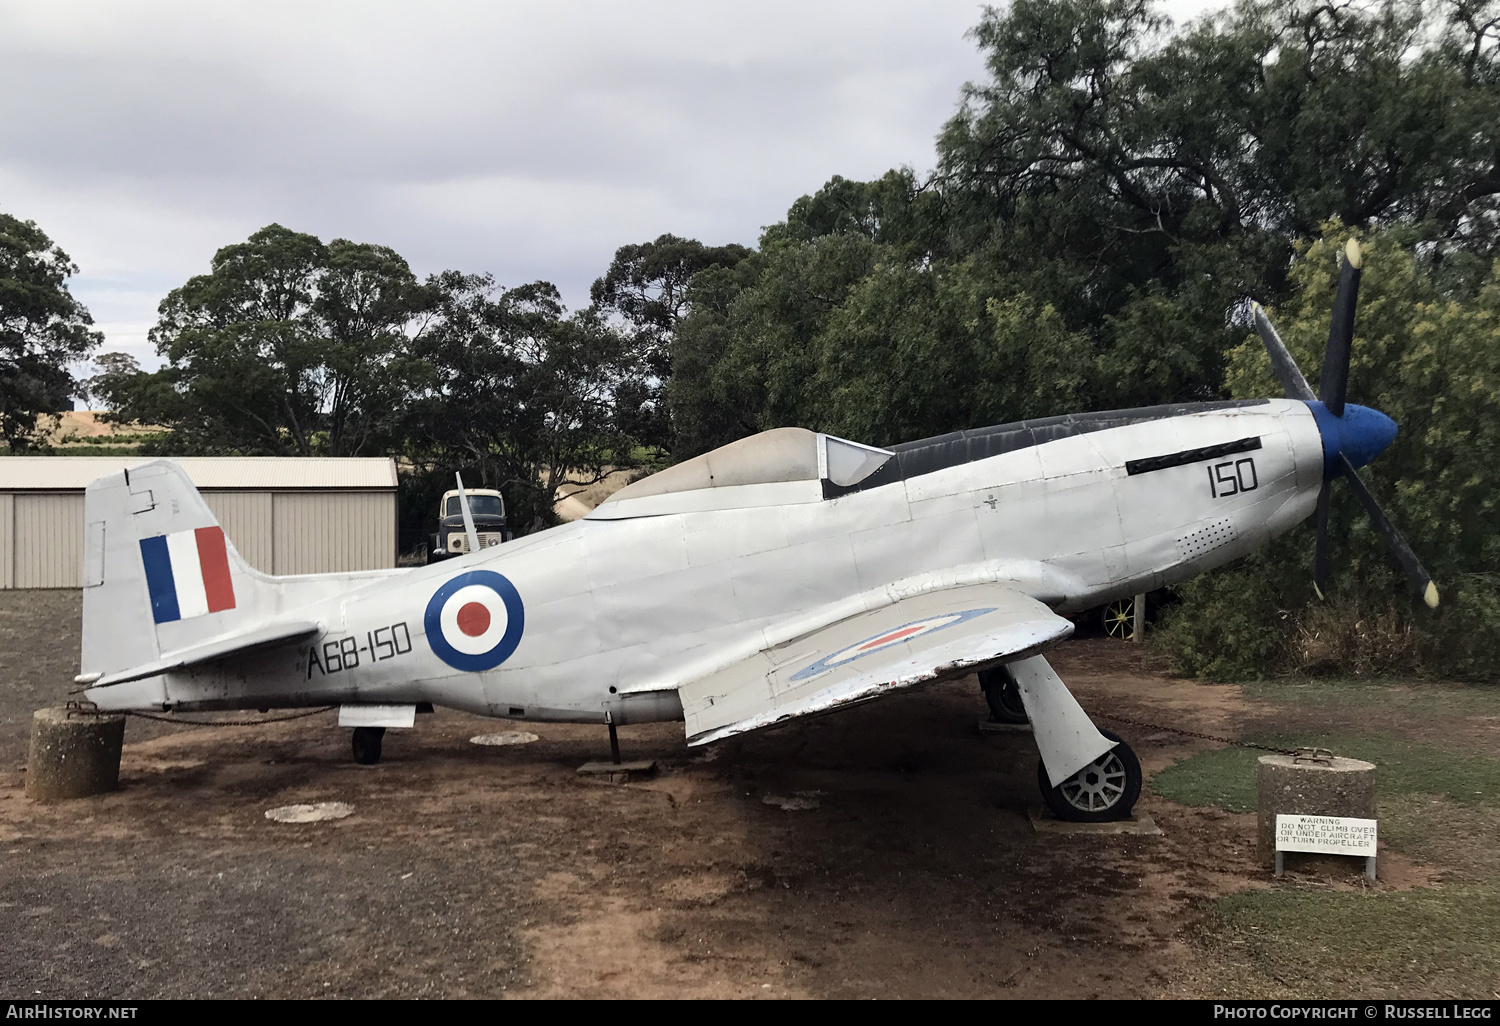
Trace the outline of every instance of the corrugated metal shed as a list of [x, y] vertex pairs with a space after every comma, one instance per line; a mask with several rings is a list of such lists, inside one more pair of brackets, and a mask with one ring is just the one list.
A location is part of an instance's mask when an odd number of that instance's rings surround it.
[[[397, 471], [390, 458], [191, 457], [176, 459], [202, 493], [235, 546], [252, 566], [276, 575], [389, 568], [395, 565], [397, 528]], [[0, 588], [80, 587], [83, 534], [83, 490], [93, 479], [150, 461], [140, 457], [0, 457]]]

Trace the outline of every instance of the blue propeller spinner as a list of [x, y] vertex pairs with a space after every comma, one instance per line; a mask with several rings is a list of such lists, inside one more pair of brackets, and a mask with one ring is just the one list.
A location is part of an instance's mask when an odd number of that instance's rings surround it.
[[1353, 404], [1346, 405], [1343, 416], [1335, 416], [1323, 401], [1311, 400], [1305, 403], [1312, 410], [1323, 440], [1325, 479], [1333, 479], [1341, 473], [1340, 454], [1356, 469], [1372, 462], [1394, 441], [1398, 431], [1397, 423], [1379, 410]]
[[1328, 521], [1330, 488], [1335, 478], [1346, 478], [1408, 579], [1430, 608], [1439, 605], [1438, 591], [1412, 549], [1387, 517], [1356, 471], [1371, 462], [1393, 442], [1399, 429], [1391, 418], [1377, 410], [1345, 402], [1356, 304], [1360, 277], [1361, 252], [1357, 242], [1351, 239], [1345, 248], [1318, 394], [1314, 393], [1260, 305], [1254, 305], [1254, 322], [1271, 358], [1273, 368], [1288, 397], [1304, 401], [1312, 411], [1321, 434], [1324, 454], [1324, 482], [1318, 499], [1314, 584], [1320, 598], [1326, 588], [1328, 573]]

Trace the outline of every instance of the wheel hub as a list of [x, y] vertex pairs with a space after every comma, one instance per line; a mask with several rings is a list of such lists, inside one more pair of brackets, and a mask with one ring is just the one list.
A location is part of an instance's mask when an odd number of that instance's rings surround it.
[[1108, 810], [1118, 803], [1125, 793], [1126, 781], [1126, 770], [1118, 755], [1111, 750], [1062, 783], [1059, 790], [1069, 805], [1082, 811], [1094, 813]]

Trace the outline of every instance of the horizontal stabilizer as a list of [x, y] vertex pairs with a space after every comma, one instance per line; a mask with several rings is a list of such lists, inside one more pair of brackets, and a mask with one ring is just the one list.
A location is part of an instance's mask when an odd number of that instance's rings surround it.
[[249, 651], [313, 636], [321, 630], [319, 623], [307, 621], [293, 621], [273, 624], [200, 644], [168, 654], [153, 662], [105, 675], [92, 684], [93, 687], [104, 687], [139, 680]]
[[679, 688], [689, 743], [697, 745], [793, 718], [851, 705], [927, 681], [959, 676], [978, 666], [1024, 657], [1048, 648], [1072, 634], [1073, 625], [1040, 602], [1007, 585], [990, 583], [955, 587], [916, 595], [848, 618], [757, 654]]

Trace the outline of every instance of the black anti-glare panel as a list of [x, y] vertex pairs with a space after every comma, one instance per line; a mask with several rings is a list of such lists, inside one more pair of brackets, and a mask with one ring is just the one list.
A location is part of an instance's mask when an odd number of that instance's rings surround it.
[[1175, 453], [1127, 461], [1126, 466], [1127, 474], [1132, 476], [1200, 462], [1206, 460], [1261, 449], [1263, 443], [1258, 435], [1215, 445], [1180, 451]]

